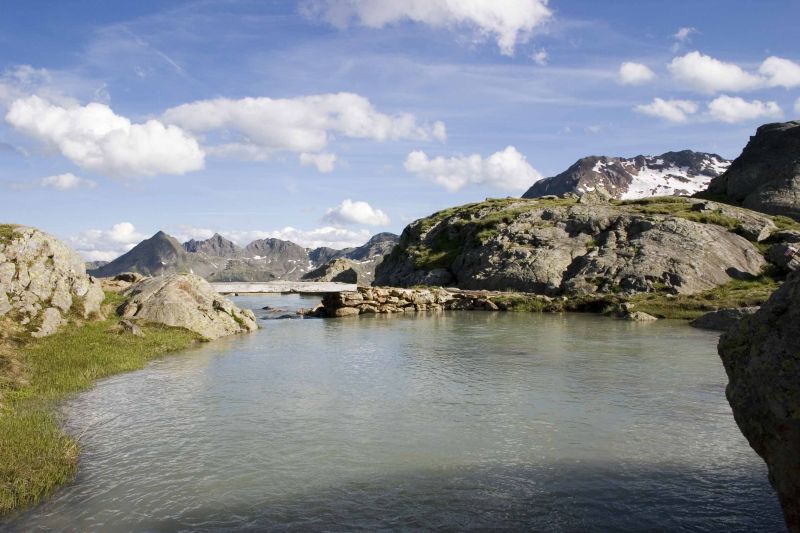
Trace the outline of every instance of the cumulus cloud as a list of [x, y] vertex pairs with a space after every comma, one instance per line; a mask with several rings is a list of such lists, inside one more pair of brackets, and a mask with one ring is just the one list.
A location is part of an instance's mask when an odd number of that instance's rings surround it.
[[302, 166], [315, 166], [319, 172], [324, 173], [332, 172], [335, 168], [337, 157], [335, 154], [325, 153], [320, 153], [314, 154], [305, 152], [300, 154], [299, 159]]
[[122, 222], [114, 225], [109, 230], [90, 229], [70, 239], [71, 246], [88, 261], [110, 261], [125, 253], [148, 236], [138, 232], [132, 223]]
[[38, 182], [39, 186], [46, 188], [51, 188], [63, 191], [85, 188], [90, 189], [96, 187], [96, 182], [76, 176], [71, 173], [63, 173], [65, 174], [54, 175], [41, 178]]
[[747, 72], [736, 64], [724, 62], [696, 51], [692, 51], [683, 56], [674, 58], [668, 66], [674, 80], [679, 83], [691, 89], [710, 94], [723, 91], [748, 91], [762, 88], [779, 87], [790, 88], [800, 86], [800, 65], [790, 60], [773, 56], [769, 57], [763, 61], [758, 70], [758, 74]]
[[384, 212], [379, 209], [373, 208], [369, 203], [361, 201], [353, 201], [350, 199], [345, 199], [340, 205], [327, 209], [322, 221], [336, 225], [361, 224], [375, 226], [382, 226], [390, 223], [390, 219]]
[[619, 79], [620, 83], [630, 85], [640, 85], [652, 81], [657, 76], [650, 68], [643, 64], [632, 62], [625, 62], [621, 64], [619, 71]]
[[414, 151], [407, 156], [404, 166], [407, 171], [424, 177], [442, 186], [449, 191], [456, 191], [469, 184], [484, 184], [507, 190], [522, 190], [530, 187], [532, 183], [542, 178], [541, 174], [527, 162], [526, 158], [513, 146], [509, 146], [504, 150], [493, 154], [486, 158], [476, 154], [465, 156], [457, 156], [448, 158], [438, 157], [431, 159], [422, 151]]
[[723, 94], [712, 101], [708, 105], [708, 109], [710, 116], [717, 120], [729, 123], [739, 122], [749, 120], [769, 118], [780, 118], [783, 114], [779, 105], [775, 102], [763, 102], [758, 100], [748, 101], [738, 97], [731, 97]]
[[407, 20], [435, 27], [466, 27], [476, 30], [479, 36], [494, 38], [502, 54], [513, 55], [516, 44], [528, 42], [534, 31], [550, 19], [552, 13], [546, 0], [441, 0], [309, 0], [304, 3], [304, 10], [307, 15], [321, 18], [335, 26], [341, 28], [356, 24], [372, 28], [381, 28], [387, 25]]
[[634, 110], [640, 113], [660, 118], [672, 122], [685, 122], [689, 115], [696, 113], [698, 109], [698, 104], [692, 101], [674, 99], [666, 100], [657, 97], [649, 104], [636, 106]]
[[683, 42], [689, 39], [690, 35], [697, 32], [696, 28], [692, 27], [681, 27], [673, 36], [675, 40]]
[[161, 174], [180, 174], [204, 168], [204, 153], [195, 139], [178, 127], [153, 120], [140, 124], [133, 124], [128, 118], [116, 114], [105, 104], [93, 103], [83, 106], [76, 105], [64, 106], [52, 103], [38, 96], [34, 95], [16, 100], [12, 103], [6, 116], [6, 121], [16, 129], [57, 149], [67, 158], [82, 168], [116, 177], [151, 176]]
[[163, 116], [164, 121], [195, 133], [224, 132], [227, 136], [234, 135], [235, 141], [207, 148], [210, 154], [224, 156], [237, 156], [252, 159], [265, 159], [278, 152], [292, 152], [307, 155], [300, 159], [308, 164], [314, 164], [322, 170], [332, 168], [333, 162], [328, 154], [322, 153], [334, 136], [378, 141], [397, 140], [446, 140], [446, 130], [443, 123], [419, 124], [412, 114], [389, 115], [378, 111], [367, 98], [354, 93], [335, 93], [280, 99], [266, 97], [234, 99], [220, 98], [193, 102], [168, 109]]
[[792, 61], [782, 58], [771, 56], [762, 62], [759, 68], [759, 72], [765, 79], [765, 84], [770, 87], [778, 87], [791, 88], [800, 86], [800, 65]]

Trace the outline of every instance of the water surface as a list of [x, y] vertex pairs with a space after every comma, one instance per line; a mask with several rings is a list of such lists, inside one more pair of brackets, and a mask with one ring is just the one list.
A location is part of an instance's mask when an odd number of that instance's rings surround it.
[[[370, 316], [338, 320], [262, 320], [259, 333], [220, 340], [155, 362], [142, 371], [113, 377], [64, 405], [69, 431], [81, 436], [82, 456], [77, 479], [46, 503], [18, 515], [4, 526], [10, 530], [48, 529], [73, 531], [470, 529], [593, 530], [782, 531], [782, 519], [762, 463], [737, 430], [724, 395], [725, 375], [716, 353], [717, 335], [666, 320], [646, 325], [591, 316], [454, 312], [435, 315]], [[264, 296], [239, 298], [237, 303], [257, 309], [265, 305], [281, 308], [313, 305], [319, 298]], [[286, 312], [280, 309], [256, 314], [278, 316]]]

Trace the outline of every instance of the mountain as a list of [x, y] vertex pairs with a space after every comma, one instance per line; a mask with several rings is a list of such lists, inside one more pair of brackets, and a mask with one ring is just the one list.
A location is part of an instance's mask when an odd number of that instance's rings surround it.
[[327, 260], [314, 270], [304, 275], [302, 279], [306, 281], [341, 281], [353, 279], [360, 284], [371, 284], [374, 278], [376, 268], [393, 249], [399, 241], [399, 235], [387, 232], [383, 232], [373, 236], [363, 245], [358, 247], [345, 249], [332, 254], [330, 248], [322, 248], [310, 251], [309, 256], [319, 258], [327, 257]]
[[635, 199], [651, 196], [674, 195], [690, 195], [705, 190], [713, 178], [721, 175], [731, 163], [715, 154], [684, 150], [677, 152], [669, 152], [656, 156], [638, 156], [631, 158], [591, 156], [580, 159], [565, 171], [555, 176], [543, 179], [535, 183], [522, 197], [527, 198], [535, 198], [550, 195], [560, 196], [566, 193], [581, 194], [594, 191], [602, 187], [615, 199]]
[[206, 275], [215, 270], [215, 266], [205, 254], [194, 254], [186, 251], [182, 245], [173, 237], [160, 230], [150, 238], [141, 242], [124, 255], [97, 269], [90, 271], [92, 275], [99, 277], [111, 277], [123, 272], [136, 272], [150, 276], [173, 273], [192, 272], [202, 276]]
[[383, 257], [396, 243], [399, 237], [390, 233], [382, 233], [375, 236], [362, 246], [340, 250], [328, 248], [306, 249], [292, 242], [270, 238], [253, 241], [243, 248], [217, 234], [206, 240], [190, 240], [182, 244], [161, 230], [152, 237], [140, 243], [128, 252], [111, 262], [90, 271], [93, 276], [107, 277], [128, 271], [149, 275], [190, 272], [201, 276], [210, 281], [248, 281], [299, 280], [315, 269], [337, 259], [352, 259], [355, 270], [360, 277], [368, 282], [372, 280], [375, 267]]
[[712, 180], [704, 195], [716, 199], [774, 215], [784, 215], [800, 220], [800, 121], [792, 121], [784, 123], [765, 124], [757, 129], [755, 136], [752, 136], [741, 154], [724, 174]]
[[200, 241], [192, 239], [182, 244], [186, 251], [192, 253], [203, 253], [210, 256], [221, 257], [236, 257], [241, 255], [243, 251], [241, 248], [231, 241], [226, 239], [219, 234], [215, 233], [210, 239]]

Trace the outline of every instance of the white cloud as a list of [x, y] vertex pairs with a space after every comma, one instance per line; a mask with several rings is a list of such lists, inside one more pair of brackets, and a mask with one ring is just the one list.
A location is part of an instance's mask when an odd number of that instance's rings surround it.
[[677, 82], [686, 86], [691, 89], [710, 94], [723, 91], [747, 91], [763, 88], [778, 87], [791, 88], [800, 86], [800, 65], [790, 60], [773, 56], [767, 58], [761, 63], [757, 74], [748, 72], [735, 64], [724, 62], [701, 53], [696, 50], [683, 56], [674, 58], [668, 66], [673, 78]]
[[84, 188], [93, 188], [96, 186], [96, 182], [76, 176], [71, 173], [63, 173], [65, 174], [54, 175], [42, 178], [38, 182], [39, 186], [46, 188], [52, 188], [63, 191]]
[[781, 109], [776, 102], [763, 102], [758, 100], [748, 101], [738, 97], [731, 97], [723, 94], [712, 101], [708, 105], [709, 113], [714, 119], [729, 123], [739, 122], [749, 120], [768, 118], [780, 118], [783, 114]]
[[794, 112], [800, 115], [800, 98], [798, 98], [795, 103], [794, 106]]
[[621, 84], [636, 85], [640, 85], [652, 81], [657, 76], [650, 68], [643, 64], [631, 62], [625, 62], [621, 64], [619, 71], [619, 80]]
[[791, 88], [800, 86], [800, 65], [792, 61], [782, 58], [771, 56], [764, 60], [759, 68], [759, 73], [766, 78], [765, 84], [770, 87], [778, 87]]
[[696, 28], [692, 27], [681, 27], [673, 36], [674, 39], [681, 42], [688, 40], [691, 34], [697, 33]]
[[336, 225], [357, 224], [376, 226], [382, 226], [390, 223], [389, 217], [382, 211], [373, 207], [366, 202], [360, 201], [353, 201], [350, 199], [345, 199], [341, 204], [326, 211], [322, 221]]
[[505, 150], [495, 153], [484, 159], [479, 154], [446, 158], [438, 157], [431, 159], [422, 151], [414, 151], [407, 156], [404, 166], [406, 170], [429, 179], [450, 191], [456, 191], [469, 184], [485, 184], [502, 189], [511, 190], [523, 190], [542, 178], [541, 174], [528, 163], [525, 157], [512, 146], [508, 146]]
[[373, 28], [381, 28], [387, 25], [407, 20], [435, 27], [450, 27], [465, 26], [476, 30], [480, 37], [494, 37], [502, 54], [513, 55], [516, 44], [527, 42], [535, 30], [549, 20], [553, 13], [547, 8], [548, 0], [349, 0], [307, 0], [304, 5], [304, 11], [311, 16], [320, 17], [337, 27], [344, 28], [354, 23]]
[[[446, 130], [443, 123], [419, 124], [412, 114], [389, 115], [377, 111], [367, 98], [354, 93], [337, 93], [306, 96], [286, 99], [246, 98], [235, 100], [224, 98], [197, 101], [168, 109], [163, 116], [165, 121], [196, 133], [220, 132], [235, 136], [235, 140], [208, 148], [209, 153], [222, 156], [235, 156], [253, 159], [265, 159], [277, 152], [307, 153], [306, 160], [314, 154], [320, 155], [334, 136], [380, 141], [408, 139], [446, 141]], [[326, 169], [329, 162], [323, 158], [322, 167]]]
[[316, 166], [317, 170], [322, 173], [328, 173], [334, 171], [337, 160], [337, 156], [335, 154], [325, 153], [321, 153], [313, 154], [304, 152], [300, 154], [299, 159], [302, 166]]
[[668, 66], [674, 80], [692, 89], [707, 93], [712, 93], [720, 91], [740, 91], [756, 89], [762, 85], [763, 81], [757, 76], [746, 72], [737, 65], [721, 61], [696, 51], [692, 51], [683, 56], [674, 58]]
[[365, 243], [373, 234], [367, 229], [355, 230], [331, 226], [325, 226], [309, 230], [305, 230], [288, 226], [281, 229], [268, 231], [257, 230], [239, 231], [219, 231], [222, 236], [235, 242], [241, 246], [245, 246], [254, 240], [259, 239], [273, 238], [290, 241], [307, 248], [328, 247], [338, 249], [359, 246]]
[[547, 65], [548, 59], [548, 54], [546, 50], [542, 49], [536, 51], [532, 54], [531, 59], [538, 65], [542, 66]]
[[122, 222], [112, 226], [110, 230], [90, 229], [70, 239], [71, 246], [88, 261], [110, 261], [127, 252], [137, 244], [148, 237], [136, 231], [134, 225], [128, 222]]
[[117, 177], [149, 176], [161, 174], [180, 174], [204, 168], [204, 154], [195, 139], [176, 126], [167, 126], [156, 120], [150, 120], [142, 124], [134, 124], [127, 118], [116, 114], [106, 104], [92, 103], [85, 106], [60, 106], [35, 95], [13, 101], [5, 119], [16, 129], [57, 148], [64, 156], [82, 168]]
[[636, 106], [634, 110], [640, 113], [664, 119], [671, 122], [682, 122], [686, 121], [688, 115], [696, 113], [698, 109], [698, 105], [694, 101], [671, 99], [673, 100], [666, 100], [657, 97], [649, 104]]

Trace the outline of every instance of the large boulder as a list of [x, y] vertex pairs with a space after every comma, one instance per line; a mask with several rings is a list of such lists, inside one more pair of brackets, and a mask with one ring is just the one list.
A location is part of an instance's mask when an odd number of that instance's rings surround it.
[[691, 326], [701, 329], [705, 329], [719, 331], [726, 331], [732, 326], [740, 320], [755, 313], [760, 308], [756, 307], [741, 307], [739, 308], [726, 308], [713, 311], [707, 313], [690, 322]]
[[140, 320], [184, 328], [197, 333], [207, 339], [214, 339], [231, 334], [254, 331], [258, 328], [253, 311], [240, 309], [229, 300], [218, 294], [209, 283], [199, 276], [191, 274], [174, 274], [145, 279], [133, 285], [122, 294], [128, 298], [117, 311], [123, 318]]
[[740, 321], [720, 338], [719, 352], [729, 379], [726, 394], [737, 423], [752, 447], [767, 463], [770, 481], [776, 490], [785, 514], [787, 525], [791, 531], [800, 531], [800, 353], [796, 342], [800, 335], [800, 273], [792, 273], [786, 281], [755, 314]]
[[9, 318], [28, 328], [34, 336], [39, 337], [54, 334], [66, 320], [68, 314], [73, 313], [83, 318], [99, 316], [104, 294], [99, 282], [87, 275], [83, 259], [60, 240], [42, 231], [29, 227], [0, 225], [0, 301], [0, 317]]
[[553, 295], [576, 295], [598, 293], [618, 293], [629, 294], [660, 290], [684, 294], [700, 292], [737, 279], [758, 275], [766, 263], [758, 248], [736, 232], [741, 223], [737, 215], [746, 210], [731, 207], [731, 214], [696, 212], [693, 207], [699, 200], [673, 197], [641, 202], [601, 202], [588, 205], [565, 199], [515, 199], [495, 200], [448, 209], [412, 223], [404, 230], [400, 243], [378, 268], [374, 285], [404, 286], [423, 285], [441, 285], [473, 290], [506, 290]]
[[755, 136], [751, 137], [743, 152], [722, 175], [712, 180], [706, 193], [711, 196], [755, 210], [775, 215], [785, 215], [800, 220], [800, 120], [783, 123], [767, 124], [758, 128]]

